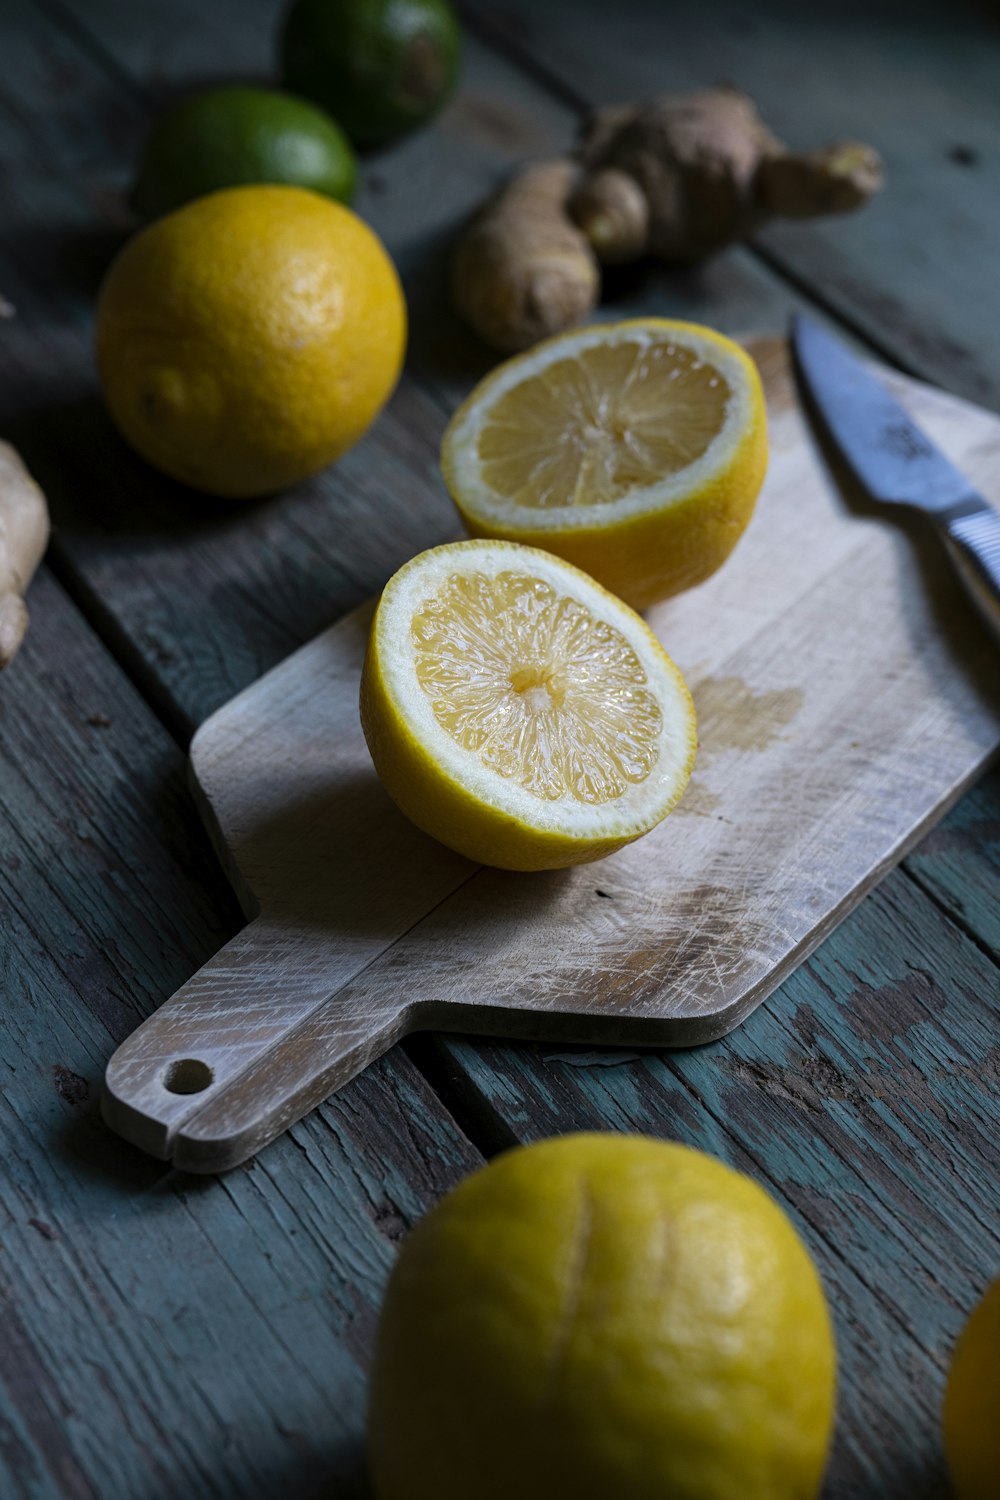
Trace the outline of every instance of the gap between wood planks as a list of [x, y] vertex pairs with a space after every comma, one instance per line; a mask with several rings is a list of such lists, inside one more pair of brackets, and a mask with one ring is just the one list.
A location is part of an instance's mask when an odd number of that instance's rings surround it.
[[[897, 867], [905, 878], [918, 888], [926, 899], [989, 960], [995, 964], [1000, 965], [1000, 953], [965, 920], [963, 914], [950, 908], [930, 883], [908, 866], [908, 855]], [[996, 760], [992, 770], [996, 769]]]

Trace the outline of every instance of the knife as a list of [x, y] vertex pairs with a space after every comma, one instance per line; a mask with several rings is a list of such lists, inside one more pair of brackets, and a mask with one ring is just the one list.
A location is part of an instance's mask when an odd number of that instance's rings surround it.
[[915, 423], [864, 364], [844, 344], [801, 313], [793, 318], [792, 343], [799, 375], [838, 450], [871, 499], [882, 503], [902, 505], [924, 513], [935, 527], [973, 600], [1000, 641], [1000, 515]]

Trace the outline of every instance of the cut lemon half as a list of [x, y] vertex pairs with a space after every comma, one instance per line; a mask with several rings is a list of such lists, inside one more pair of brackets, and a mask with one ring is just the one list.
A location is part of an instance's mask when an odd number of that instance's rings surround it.
[[647, 832], [664, 818], [682, 794], [692, 768], [696, 745], [694, 707], [681, 674], [642, 619], [585, 574], [546, 552], [503, 542], [473, 541], [441, 546], [418, 555], [389, 580], [375, 615], [361, 681], [361, 720], [376, 769], [395, 803], [422, 829], [476, 862], [519, 870], [555, 868], [600, 858]]
[[767, 463], [766, 411], [760, 377], [750, 356], [732, 340], [699, 325], [658, 319], [643, 319], [570, 331], [502, 364], [475, 389], [450, 422], [443, 441], [442, 466], [448, 487], [470, 534], [543, 547], [573, 562], [639, 610], [701, 582], [726, 560], [750, 520]]

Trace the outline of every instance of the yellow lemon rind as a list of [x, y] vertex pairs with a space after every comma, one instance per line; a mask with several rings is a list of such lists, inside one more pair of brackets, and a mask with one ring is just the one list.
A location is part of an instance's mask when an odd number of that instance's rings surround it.
[[995, 1420], [997, 1384], [1000, 1377], [1000, 1278], [996, 1278], [973, 1310], [960, 1334], [949, 1369], [942, 1414], [944, 1444], [956, 1500], [993, 1500], [1000, 1491], [1000, 1441]]
[[[751, 357], [736, 342], [700, 325], [664, 319], [637, 319], [559, 335], [504, 363], [482, 381], [453, 416], [442, 441], [441, 462], [446, 485], [470, 535], [543, 547], [586, 571], [637, 610], [703, 582], [726, 561], [751, 519], [766, 472], [768, 456], [766, 406], [759, 373]], [[671, 339], [688, 345], [710, 360], [714, 351], [723, 373], [731, 376], [739, 409], [731, 413], [721, 435], [699, 461], [660, 483], [640, 488], [626, 500], [591, 506], [533, 509], [485, 496], [485, 485], [476, 479], [475, 440], [498, 395], [513, 384], [517, 372], [545, 367], [549, 356], [570, 356], [585, 336], [589, 345], [640, 335]]]
[[[682, 674], [642, 619], [580, 570], [540, 550], [493, 540], [458, 542], [424, 552], [403, 567], [387, 585], [373, 621], [361, 679], [361, 720], [372, 758], [383, 785], [402, 811], [421, 829], [474, 862], [523, 871], [563, 867], [604, 857], [649, 831], [665, 818], [680, 798], [691, 773], [697, 745], [693, 704]], [[395, 611], [396, 596], [416, 570], [425, 568], [430, 556], [458, 565], [497, 554], [513, 568], [565, 581], [569, 591], [604, 609], [606, 618], [618, 628], [627, 621], [630, 644], [640, 643], [646, 660], [655, 664], [656, 684], [668, 701], [663, 705], [669, 760], [657, 774], [663, 786], [658, 796], [651, 785], [641, 798], [648, 804], [641, 816], [621, 817], [612, 812], [570, 810], [578, 830], [565, 826], [566, 811], [509, 790], [494, 777], [496, 797], [483, 788], [487, 778], [475, 769], [472, 755], [449, 746], [443, 731], [436, 731], [428, 712], [418, 733], [399, 686], [401, 670], [392, 667], [393, 654], [400, 649], [400, 620]], [[470, 785], [470, 776], [481, 780], [479, 790]], [[508, 799], [508, 806], [499, 805], [497, 797]]]
[[608, 1133], [571, 1135], [504, 1153], [437, 1204], [406, 1240], [388, 1286], [376, 1340], [368, 1431], [377, 1500], [451, 1500], [475, 1491], [481, 1500], [566, 1495], [592, 1500], [625, 1494], [638, 1500], [805, 1500], [819, 1492], [835, 1414], [836, 1348], [823, 1286], [809, 1252], [781, 1207], [751, 1178], [681, 1143]]
[[98, 367], [108, 411], [123, 437], [145, 460], [172, 478], [225, 499], [249, 499], [273, 493], [316, 474], [355, 444], [377, 416], [398, 381], [406, 348], [406, 305], [397, 272], [375, 232], [347, 207], [306, 189], [284, 185], [254, 185], [223, 189], [187, 203], [133, 235], [112, 263], [100, 288], [95, 329]]

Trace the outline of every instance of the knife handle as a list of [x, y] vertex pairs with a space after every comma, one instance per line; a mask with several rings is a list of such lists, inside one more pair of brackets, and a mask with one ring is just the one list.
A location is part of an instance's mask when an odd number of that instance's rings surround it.
[[947, 520], [943, 527], [943, 534], [950, 554], [958, 572], [972, 599], [996, 637], [1000, 642], [1000, 515], [983, 501], [981, 507]]

